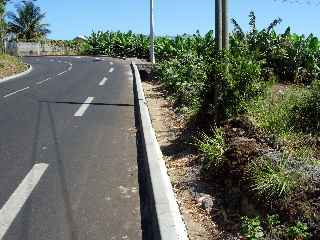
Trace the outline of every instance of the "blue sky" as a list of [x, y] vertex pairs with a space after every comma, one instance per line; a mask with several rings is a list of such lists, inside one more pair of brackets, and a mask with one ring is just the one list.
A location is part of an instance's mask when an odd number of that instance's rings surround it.
[[[38, 0], [37, 3], [47, 14], [46, 22], [50, 24], [50, 28], [52, 32], [48, 37], [54, 39], [71, 39], [79, 35], [89, 35], [92, 31], [103, 30], [119, 30], [123, 31], [132, 30], [138, 33], [148, 33], [149, 29], [148, 0], [93, 0], [89, 1], [85, 0]], [[283, 31], [287, 26], [291, 26], [292, 30], [300, 34], [306, 34], [313, 33], [320, 37], [320, 6], [316, 0], [290, 0], [286, 3], [281, 0], [230, 0], [230, 17], [236, 18], [243, 28], [247, 30], [248, 24], [248, 15], [251, 9], [256, 12], [258, 27], [264, 27], [270, 23], [275, 17], [281, 17], [283, 22], [277, 31]], [[213, 28], [214, 22], [214, 0], [155, 0], [156, 16], [156, 31], [157, 35], [173, 35], [185, 33], [194, 33], [198, 28], [202, 34]], [[306, 3], [311, 1], [311, 5]]]

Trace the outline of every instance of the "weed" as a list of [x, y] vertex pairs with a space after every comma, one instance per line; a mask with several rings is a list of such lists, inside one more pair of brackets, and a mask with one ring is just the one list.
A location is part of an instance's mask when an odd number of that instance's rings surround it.
[[297, 181], [299, 175], [294, 171], [289, 171], [287, 167], [287, 159], [283, 158], [278, 161], [275, 161], [269, 157], [264, 156], [250, 163], [247, 170], [247, 175], [249, 179], [252, 184], [251, 186], [252, 190], [258, 194], [258, 196], [268, 199], [276, 198], [277, 199], [286, 196], [295, 190], [299, 186]]
[[246, 216], [245, 217], [241, 217], [241, 224], [240, 233], [249, 240], [256, 240], [263, 239], [264, 235], [263, 229], [261, 225], [260, 217], [250, 218]]
[[203, 154], [204, 155], [204, 159], [202, 165], [202, 172], [206, 175], [213, 172], [217, 171], [223, 166], [225, 159], [224, 154], [226, 150], [226, 147], [224, 139], [224, 132], [222, 128], [220, 128], [215, 130], [213, 136], [208, 136], [207, 134], [203, 133], [200, 138], [201, 139], [196, 140], [196, 144], [199, 149]]
[[309, 239], [310, 235], [308, 225], [299, 221], [294, 225], [290, 226], [288, 229], [288, 236], [290, 240], [304, 240]]

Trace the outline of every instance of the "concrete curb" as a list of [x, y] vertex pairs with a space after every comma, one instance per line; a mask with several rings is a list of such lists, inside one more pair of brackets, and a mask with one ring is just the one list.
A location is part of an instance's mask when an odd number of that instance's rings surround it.
[[140, 128], [144, 155], [144, 172], [147, 177], [147, 191], [153, 195], [149, 197], [153, 199], [152, 213], [153, 217], [153, 230], [160, 236], [154, 236], [153, 239], [170, 240], [187, 240], [188, 236], [185, 225], [182, 218], [169, 177], [167, 173], [167, 169], [163, 159], [161, 150], [156, 138], [155, 132], [152, 125], [142, 86], [139, 71], [136, 65], [132, 62], [132, 68], [134, 73], [135, 79], [136, 94]]
[[21, 73], [7, 77], [0, 79], [0, 83], [2, 83], [16, 78], [21, 77], [30, 73], [33, 69], [32, 65], [28, 64], [26, 65], [28, 65], [28, 69], [25, 71]]

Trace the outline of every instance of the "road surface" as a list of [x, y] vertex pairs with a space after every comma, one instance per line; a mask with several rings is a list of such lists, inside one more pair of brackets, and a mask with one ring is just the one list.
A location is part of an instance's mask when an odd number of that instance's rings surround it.
[[134, 240], [142, 238], [137, 159], [136, 137], [134, 113], [133, 78], [130, 65], [121, 63], [115, 60], [90, 57], [34, 57], [24, 59], [33, 66], [33, 71], [28, 75], [0, 84], [0, 240], [115, 240], [130, 239]]

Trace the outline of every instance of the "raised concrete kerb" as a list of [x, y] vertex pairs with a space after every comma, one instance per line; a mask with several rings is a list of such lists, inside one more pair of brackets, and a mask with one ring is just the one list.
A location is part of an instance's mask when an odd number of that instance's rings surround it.
[[149, 174], [154, 201], [155, 213], [158, 226], [159, 238], [162, 240], [187, 240], [188, 236], [185, 225], [182, 218], [169, 177], [167, 173], [167, 169], [163, 159], [161, 150], [156, 138], [155, 132], [152, 126], [148, 108], [146, 102], [141, 82], [140, 74], [136, 65], [132, 63], [133, 70], [134, 70], [137, 98], [141, 128], [143, 141], [146, 158]]
[[28, 64], [26, 65], [28, 65], [28, 69], [25, 71], [21, 73], [7, 77], [0, 79], [0, 83], [2, 83], [16, 78], [21, 77], [30, 73], [33, 69], [32, 65]]

